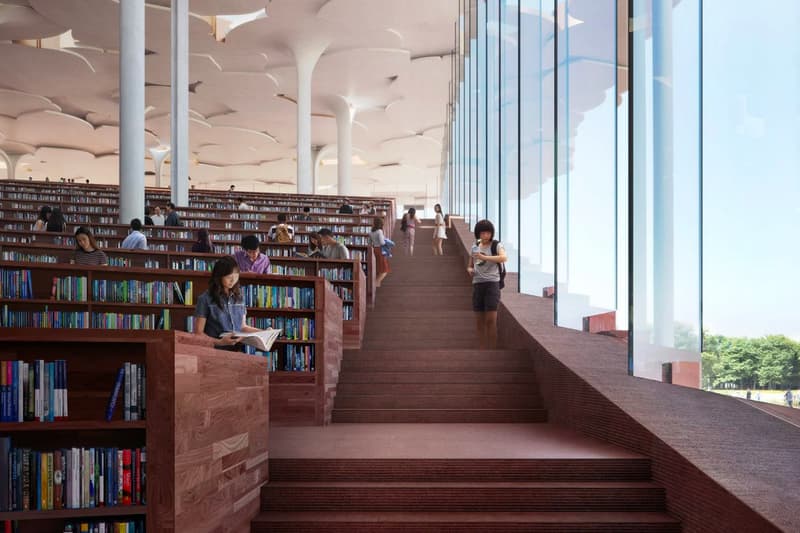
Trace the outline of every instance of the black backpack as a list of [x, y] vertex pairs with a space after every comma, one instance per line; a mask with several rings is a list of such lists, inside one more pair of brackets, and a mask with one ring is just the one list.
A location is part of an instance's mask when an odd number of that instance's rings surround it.
[[[498, 263], [499, 275], [500, 279], [499, 282], [499, 288], [503, 289], [505, 285], [506, 269], [503, 263]], [[491, 253], [494, 257], [494, 255], [498, 255], [497, 250], [499, 241], [495, 240], [492, 240], [491, 247]]]

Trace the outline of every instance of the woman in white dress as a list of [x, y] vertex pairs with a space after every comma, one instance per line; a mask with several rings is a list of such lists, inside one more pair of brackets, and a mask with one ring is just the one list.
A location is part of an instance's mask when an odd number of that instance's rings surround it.
[[445, 221], [441, 206], [440, 204], [436, 204], [434, 208], [435, 212], [434, 224], [435, 226], [433, 234], [433, 251], [434, 255], [443, 255], [442, 246], [443, 240], [447, 239]]

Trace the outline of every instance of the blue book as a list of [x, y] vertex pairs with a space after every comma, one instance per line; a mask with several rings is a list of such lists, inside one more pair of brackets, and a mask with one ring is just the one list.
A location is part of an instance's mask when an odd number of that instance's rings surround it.
[[125, 373], [124, 366], [118, 372], [106, 411], [106, 421], [111, 421], [113, 417], [113, 414], [119, 393], [124, 379]]
[[19, 376], [18, 361], [10, 361], [9, 363], [12, 368], [11, 399], [10, 404], [11, 408], [10, 413], [10, 421], [16, 422], [21, 420], [18, 414], [18, 386]]

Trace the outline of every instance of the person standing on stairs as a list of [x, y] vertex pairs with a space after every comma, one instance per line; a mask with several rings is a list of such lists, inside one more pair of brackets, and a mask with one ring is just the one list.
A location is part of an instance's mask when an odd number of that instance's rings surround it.
[[375, 262], [377, 274], [375, 281], [375, 286], [380, 287], [382, 280], [387, 276], [390, 271], [388, 257], [383, 254], [383, 248], [386, 244], [386, 239], [383, 232], [383, 219], [375, 216], [369, 237], [375, 258]]
[[445, 223], [444, 217], [440, 203], [434, 206], [435, 216], [434, 220], [433, 245], [433, 251], [434, 255], [443, 255], [442, 245], [444, 240], [447, 239]]
[[404, 248], [407, 255], [413, 256], [415, 239], [415, 230], [417, 225], [420, 221], [416, 216], [416, 212], [415, 208], [411, 207], [401, 220], [401, 229], [404, 233]]
[[480, 338], [479, 345], [480, 349], [495, 349], [497, 344], [497, 311], [500, 300], [500, 264], [506, 262], [507, 258], [504, 248], [500, 242], [496, 242], [496, 254], [492, 254], [495, 230], [493, 224], [488, 220], [477, 221], [474, 230], [476, 242], [472, 247], [471, 253], [467, 265], [467, 272], [472, 276], [473, 292], [473, 310], [476, 314], [476, 324]]

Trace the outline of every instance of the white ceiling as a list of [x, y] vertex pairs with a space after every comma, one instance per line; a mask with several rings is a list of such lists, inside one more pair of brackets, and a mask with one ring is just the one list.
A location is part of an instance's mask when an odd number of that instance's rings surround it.
[[[295, 182], [296, 99], [297, 93], [293, 51], [312, 44], [327, 46], [314, 72], [312, 87], [312, 144], [328, 148], [318, 175], [319, 192], [336, 193], [335, 143], [337, 130], [333, 115], [336, 99], [344, 98], [355, 107], [353, 186], [354, 194], [397, 194], [401, 199], [436, 195], [447, 103], [453, 30], [458, 4], [450, 0], [190, 0], [190, 77], [190, 172], [193, 184], [226, 189], [231, 182], [245, 190], [292, 190]], [[119, 0], [17, 0], [0, 2], [0, 147], [9, 152], [27, 153], [17, 169], [17, 176], [91, 178], [93, 182], [117, 183]], [[150, 0], [146, 9], [146, 68], [146, 145], [169, 144], [170, 23], [169, 0]], [[267, 15], [231, 28], [220, 43], [212, 35], [213, 15], [245, 15], [265, 8]], [[43, 48], [12, 44], [11, 40], [45, 39]], [[216, 19], [217, 30], [248, 19]]]

